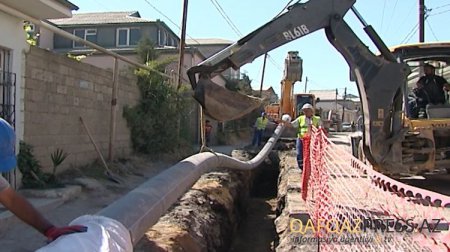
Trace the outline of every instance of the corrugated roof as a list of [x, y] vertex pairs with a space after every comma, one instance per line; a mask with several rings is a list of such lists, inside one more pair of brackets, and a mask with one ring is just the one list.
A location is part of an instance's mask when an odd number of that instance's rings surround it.
[[231, 44], [234, 42], [229, 40], [217, 38], [196, 38], [194, 39], [186, 39], [186, 44], [189, 45], [195, 45], [199, 44], [203, 45], [207, 45], [226, 44]]
[[72, 18], [53, 19], [49, 19], [49, 21], [59, 26], [83, 25], [100, 24], [109, 24], [132, 23], [143, 23], [156, 22], [141, 18], [138, 11], [126, 11], [124, 12], [107, 12], [85, 13], [81, 13], [73, 14]]

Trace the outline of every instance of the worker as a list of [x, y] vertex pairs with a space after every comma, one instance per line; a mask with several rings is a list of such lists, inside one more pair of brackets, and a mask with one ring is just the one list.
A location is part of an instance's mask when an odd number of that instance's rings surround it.
[[420, 111], [425, 111], [427, 105], [430, 104], [434, 105], [441, 104], [446, 104], [446, 99], [445, 92], [450, 91], [450, 86], [448, 82], [442, 77], [435, 74], [435, 67], [428, 63], [424, 65], [424, 76], [420, 77], [416, 84], [416, 88], [413, 90], [416, 97], [415, 105], [413, 101], [409, 104], [414, 107], [411, 111], [411, 115], [413, 118], [417, 118]]
[[260, 147], [263, 135], [268, 123], [268, 119], [265, 112], [262, 112], [260, 117], [257, 118], [255, 123], [254, 126], [254, 133], [253, 137], [252, 146]]
[[[23, 197], [11, 188], [7, 180], [0, 175], [0, 203], [20, 219], [47, 237], [49, 242], [50, 242], [56, 239], [60, 236], [77, 232], [87, 232], [87, 227], [78, 225], [63, 227], [56, 227], [45, 218]], [[16, 167], [17, 163], [15, 152], [15, 134], [13, 129], [10, 124], [0, 117], [0, 172], [7, 172]]]
[[212, 129], [213, 128], [209, 120], [206, 120], [205, 123], [205, 138], [206, 146], [209, 146], [210, 142], [210, 140]]
[[296, 143], [297, 161], [299, 169], [303, 170], [303, 139], [305, 135], [311, 131], [311, 127], [313, 126], [317, 127], [321, 126], [321, 121], [319, 116], [314, 116], [314, 109], [312, 105], [306, 102], [302, 107], [303, 116], [302, 114], [296, 119], [289, 124], [293, 127], [297, 129], [297, 138]]

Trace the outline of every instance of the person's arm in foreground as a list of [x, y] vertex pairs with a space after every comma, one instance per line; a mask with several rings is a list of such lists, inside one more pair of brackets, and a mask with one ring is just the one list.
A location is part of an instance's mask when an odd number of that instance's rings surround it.
[[77, 232], [87, 232], [87, 227], [77, 225], [64, 227], [56, 227], [52, 224], [35, 209], [26, 199], [9, 187], [8, 187], [0, 192], [0, 202], [9, 210], [20, 219], [37, 230], [48, 238], [49, 241], [52, 241], [56, 239], [60, 236]]
[[27, 200], [13, 190], [13, 189], [9, 187], [0, 192], [0, 202], [9, 210], [19, 218], [26, 223], [33, 227], [41, 233], [45, 235], [45, 232], [54, 226], [38, 212]]

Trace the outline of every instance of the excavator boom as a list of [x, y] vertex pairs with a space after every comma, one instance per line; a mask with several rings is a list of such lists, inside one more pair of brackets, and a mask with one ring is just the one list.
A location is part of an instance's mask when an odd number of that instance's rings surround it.
[[[401, 114], [403, 94], [402, 87], [410, 70], [406, 64], [396, 62], [392, 55], [373, 29], [369, 26], [365, 25], [364, 29], [370, 38], [382, 53], [382, 57], [377, 57], [360, 40], [348, 25], [343, 18], [351, 8], [360, 20], [363, 20], [353, 7], [356, 0], [311, 0], [305, 3], [297, 3], [289, 7], [287, 12], [279, 16], [220, 52], [188, 70], [188, 75], [192, 86], [195, 91], [195, 96], [209, 115], [221, 114], [222, 118], [231, 118], [236, 115], [227, 115], [223, 113], [225, 107], [232, 107], [237, 111], [251, 111], [251, 101], [246, 105], [243, 98], [237, 96], [232, 92], [206, 92], [214, 86], [211, 78], [231, 67], [237, 69], [265, 53], [280, 46], [307, 35], [317, 30], [324, 29], [329, 41], [342, 55], [350, 67], [351, 75], [356, 81], [360, 96], [364, 115], [363, 149], [367, 159], [376, 167], [381, 170], [396, 173], [399, 168], [396, 164], [401, 153], [401, 138], [404, 134]], [[227, 99], [231, 102], [222, 103], [218, 106], [207, 106], [217, 99]]]

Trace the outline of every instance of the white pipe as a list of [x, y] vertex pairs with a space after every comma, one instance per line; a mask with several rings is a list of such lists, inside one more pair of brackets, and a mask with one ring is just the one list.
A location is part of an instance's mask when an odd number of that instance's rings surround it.
[[[284, 129], [284, 125], [279, 125], [275, 130], [274, 134], [267, 142], [261, 151], [251, 161], [240, 161], [224, 154], [207, 152], [202, 153], [191, 156], [185, 159], [149, 180], [97, 213], [97, 215], [113, 219], [118, 221], [129, 230], [132, 243], [135, 245], [143, 236], [148, 229], [155, 224], [159, 219], [185, 192], [189, 190], [202, 174], [219, 167], [237, 170], [251, 170], [259, 166], [268, 155], [276, 143]], [[71, 234], [63, 238], [72, 241], [77, 239], [77, 234]], [[40, 251], [46, 251], [44, 246]]]

